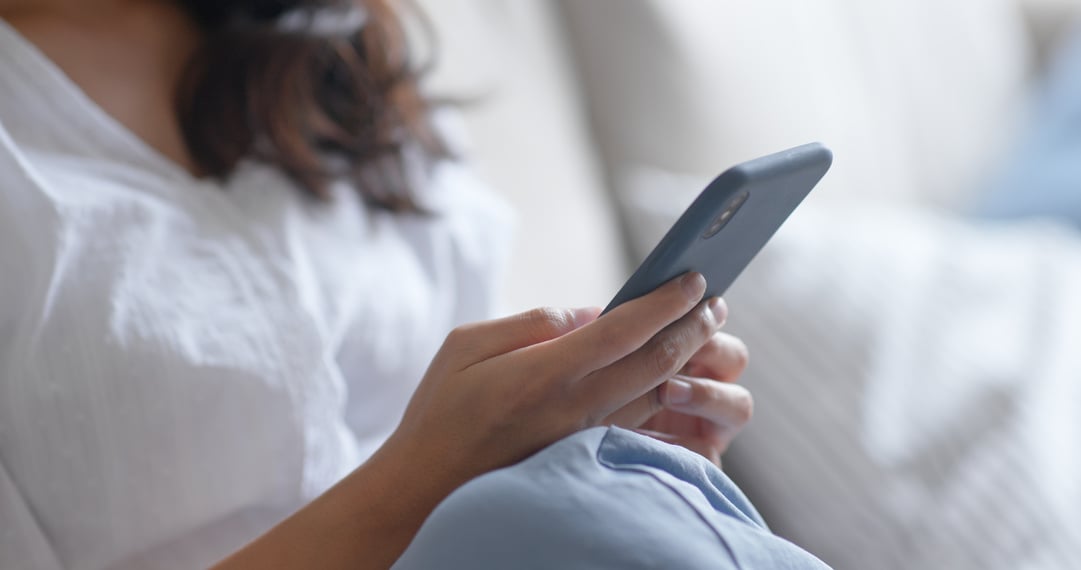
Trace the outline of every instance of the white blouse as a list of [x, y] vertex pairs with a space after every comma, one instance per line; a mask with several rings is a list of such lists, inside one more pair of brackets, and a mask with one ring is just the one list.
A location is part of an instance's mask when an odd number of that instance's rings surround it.
[[367, 458], [391, 432], [436, 348], [453, 325], [485, 317], [509, 226], [506, 208], [483, 191], [460, 164], [440, 164], [426, 184], [423, 199], [438, 216], [394, 215], [366, 208], [350, 189], [337, 187], [332, 204], [307, 199], [277, 170], [245, 163], [226, 185], [197, 180], [155, 152], [91, 102], [56, 66], [0, 19], [0, 568], [191, 568], [206, 565], [237, 548], [333, 484]]

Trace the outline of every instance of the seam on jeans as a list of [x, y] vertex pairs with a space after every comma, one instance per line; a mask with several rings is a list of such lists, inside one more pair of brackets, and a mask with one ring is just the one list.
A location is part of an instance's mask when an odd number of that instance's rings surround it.
[[614, 471], [624, 471], [647, 475], [668, 489], [693, 511], [700, 520], [708, 527], [725, 549], [733, 563], [739, 569], [743, 568], [733, 549], [720, 532], [708, 519], [695, 504], [694, 504], [677, 489], [648, 469], [627, 465], [615, 464], [601, 457], [601, 451], [613, 430], [609, 428], [605, 433], [600, 442], [595, 453], [598, 463]]

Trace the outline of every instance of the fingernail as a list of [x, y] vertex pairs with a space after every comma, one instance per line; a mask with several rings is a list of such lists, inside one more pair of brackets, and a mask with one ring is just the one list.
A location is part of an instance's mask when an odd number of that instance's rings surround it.
[[727, 316], [727, 303], [720, 297], [714, 297], [709, 301], [707, 306], [719, 326], [725, 323]]
[[670, 405], [679, 405], [688, 403], [692, 400], [693, 388], [691, 384], [679, 379], [673, 378], [668, 380], [665, 390], [665, 395], [666, 403]]
[[704, 277], [700, 273], [692, 272], [683, 276], [681, 280], [681, 284], [688, 298], [693, 301], [700, 300], [705, 291], [706, 285]]

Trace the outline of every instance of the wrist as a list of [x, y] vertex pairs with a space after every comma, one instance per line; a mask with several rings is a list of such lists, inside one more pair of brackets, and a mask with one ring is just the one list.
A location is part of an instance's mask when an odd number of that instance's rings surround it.
[[339, 484], [341, 494], [333, 500], [343, 500], [353, 505], [368, 533], [383, 535], [383, 540], [405, 541], [405, 546], [434, 508], [462, 482], [435, 460], [431, 454], [418, 447], [393, 437], [363, 465]]
[[374, 456], [325, 493], [246, 547], [221, 563], [217, 568], [389, 568], [409, 544], [429, 513], [460, 484], [444, 470], [421, 465], [418, 459], [427, 456], [407, 442], [392, 437]]

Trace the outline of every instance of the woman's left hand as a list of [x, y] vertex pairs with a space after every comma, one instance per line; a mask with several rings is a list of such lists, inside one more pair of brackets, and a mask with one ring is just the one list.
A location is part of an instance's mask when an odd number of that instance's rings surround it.
[[740, 339], [727, 333], [717, 332], [697, 352], [679, 374], [638, 400], [625, 407], [608, 418], [608, 423], [630, 428], [660, 440], [685, 447], [702, 455], [719, 466], [721, 456], [735, 437], [750, 419], [753, 411], [753, 401], [747, 389], [734, 383], [746, 368], [748, 360], [748, 349]]

